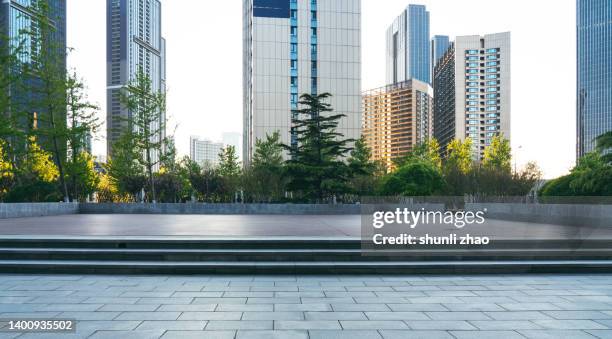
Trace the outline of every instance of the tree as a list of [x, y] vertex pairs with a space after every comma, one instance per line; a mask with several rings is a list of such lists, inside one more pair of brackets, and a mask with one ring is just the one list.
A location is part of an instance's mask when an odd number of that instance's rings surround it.
[[463, 141], [456, 139], [450, 142], [447, 147], [445, 160], [443, 163], [443, 172], [446, 179], [446, 193], [452, 195], [462, 195], [471, 189], [468, 174], [470, 173], [472, 166], [472, 142], [469, 138]]
[[25, 65], [24, 76], [32, 77], [29, 82], [27, 80], [31, 112], [40, 112], [35, 117], [35, 128], [34, 132], [45, 149], [51, 153], [58, 170], [60, 186], [64, 197], [64, 201], [68, 202], [70, 197], [66, 180], [65, 166], [67, 147], [66, 109], [67, 105], [66, 93], [66, 67], [65, 63], [66, 51], [57, 41], [55, 36], [57, 29], [51, 20], [52, 10], [47, 0], [40, 0], [31, 3], [29, 10], [34, 14], [36, 24], [26, 33], [32, 45], [30, 54], [31, 62]]
[[280, 142], [280, 132], [275, 132], [271, 135], [267, 135], [265, 140], [257, 140], [251, 166], [244, 171], [243, 184], [251, 198], [259, 202], [269, 202], [281, 200], [285, 191], [286, 179], [284, 174], [283, 157], [283, 148]]
[[395, 160], [394, 162], [396, 166], [400, 167], [405, 164], [417, 160], [429, 162], [438, 168], [442, 168], [442, 161], [440, 155], [440, 147], [439, 143], [436, 138], [432, 138], [428, 139], [424, 142], [417, 144], [409, 153], [402, 157]]
[[234, 195], [239, 188], [241, 171], [241, 168], [236, 151], [234, 146], [229, 145], [222, 149], [219, 155], [218, 173], [222, 179], [223, 185], [223, 195], [226, 201], [232, 201]]
[[545, 184], [540, 193], [543, 197], [554, 196], [612, 196], [612, 165], [606, 162], [598, 152], [591, 152], [579, 159], [578, 164], [571, 170], [570, 174], [551, 181]]
[[511, 158], [512, 160], [510, 141], [499, 136], [495, 136], [492, 140], [491, 144], [485, 148], [482, 164], [485, 168], [500, 171], [507, 172], [511, 172]]
[[217, 202], [220, 198], [222, 186], [223, 186], [222, 178], [219, 174], [217, 169], [210, 167], [201, 168], [196, 162], [189, 160], [184, 166], [188, 176], [190, 184], [194, 191], [198, 193], [200, 200], [207, 202]]
[[131, 117], [127, 119], [127, 131], [121, 131], [125, 134], [133, 138], [135, 148], [140, 155], [137, 159], [145, 169], [152, 202], [155, 204], [157, 199], [154, 178], [154, 169], [164, 161], [164, 157], [166, 157], [165, 146], [169, 140], [165, 137], [166, 125], [165, 115], [166, 105], [166, 93], [160, 90], [154, 89], [151, 79], [144, 73], [142, 69], [138, 69], [135, 77], [122, 91], [121, 101], [131, 113]]
[[85, 87], [83, 83], [77, 77], [76, 72], [67, 76], [66, 85], [67, 111], [67, 125], [65, 133], [68, 146], [68, 152], [69, 158], [66, 167], [70, 196], [74, 200], [84, 199], [95, 191], [95, 187], [98, 185], [99, 179], [94, 169], [94, 161], [90, 154], [87, 153], [87, 144], [100, 126], [96, 114], [98, 107], [88, 101], [84, 91]]
[[14, 170], [12, 165], [8, 158], [7, 154], [5, 151], [6, 143], [0, 140], [0, 201], [2, 201], [4, 197], [8, 192], [11, 186], [14, 179]]
[[296, 143], [282, 146], [289, 152], [290, 158], [286, 163], [287, 171], [289, 178], [288, 189], [300, 193], [305, 200], [322, 202], [333, 197], [348, 192], [347, 182], [350, 177], [350, 171], [343, 159], [351, 150], [349, 144], [356, 141], [351, 139], [343, 139], [343, 135], [336, 130], [341, 119], [347, 115], [341, 114], [334, 114], [331, 105], [325, 102], [332, 94], [326, 93], [318, 95], [302, 94], [299, 104], [304, 108], [293, 111], [292, 126], [292, 136]]
[[384, 164], [377, 162], [371, 160], [371, 150], [367, 145], [364, 137], [363, 136], [355, 142], [354, 149], [352, 150], [348, 159], [348, 166], [351, 173], [350, 183], [351, 193], [361, 196], [370, 195], [374, 194], [378, 180], [385, 171]]
[[601, 135], [596, 138], [596, 149], [601, 155], [603, 161], [609, 163], [607, 164], [612, 164], [612, 131], [607, 132]]
[[69, 178], [69, 190], [73, 199], [73, 200], [82, 201], [88, 198], [95, 192], [98, 187], [100, 182], [100, 178], [94, 167], [94, 159], [88, 152], [81, 152], [70, 157], [66, 165], [66, 172]]
[[139, 160], [142, 155], [136, 147], [137, 140], [130, 131], [126, 131], [114, 145], [112, 157], [108, 161], [106, 167], [110, 181], [121, 195], [128, 194], [136, 201], [138, 196], [146, 184], [147, 178], [144, 173], [144, 168]]
[[380, 194], [392, 196], [398, 195], [409, 196], [428, 196], [441, 191], [444, 186], [444, 180], [441, 171], [436, 167], [432, 163], [420, 160], [416, 160], [405, 164], [396, 171], [388, 175], [383, 181]]

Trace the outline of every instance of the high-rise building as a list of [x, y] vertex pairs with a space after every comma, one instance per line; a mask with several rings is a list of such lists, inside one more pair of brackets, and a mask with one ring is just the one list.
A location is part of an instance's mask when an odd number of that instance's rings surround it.
[[432, 71], [431, 70], [432, 77], [432, 81], [433, 79], [434, 69], [437, 63], [444, 55], [450, 46], [450, 41], [449, 36], [441, 35], [435, 35], [431, 41], [431, 65]]
[[[165, 41], [162, 36], [161, 21], [161, 4], [159, 0], [107, 0], [107, 139], [109, 156], [112, 151], [112, 146], [129, 127], [127, 122], [133, 113], [124, 106], [121, 97], [121, 89], [134, 80], [139, 70], [149, 77], [153, 91], [164, 92], [166, 86], [165, 61]], [[164, 112], [160, 112], [158, 123], [162, 124], [165, 120]], [[166, 135], [155, 135], [156, 139], [162, 140]], [[152, 130], [159, 130], [161, 126], [152, 126]]]
[[424, 5], [409, 5], [387, 30], [386, 43], [386, 83], [391, 84], [405, 81], [411, 79], [416, 79], [427, 83], [431, 83], [430, 37], [430, 14]]
[[[46, 52], [58, 63], [58, 70], [65, 70], [66, 66], [66, 0], [47, 0], [48, 13], [36, 13], [37, 8], [36, 3], [30, 0], [3, 0], [0, 4], [0, 34], [3, 39], [0, 43], [8, 43], [12, 49], [19, 44], [23, 52], [19, 56], [21, 62], [25, 64], [31, 63], [33, 56], [39, 52], [39, 48], [31, 33], [35, 33], [39, 16], [46, 16], [52, 29], [51, 34], [52, 41], [48, 46], [54, 50]], [[40, 121], [49, 121], [43, 117], [46, 110], [40, 102], [30, 90], [20, 86], [15, 86], [11, 91], [10, 97], [13, 105], [25, 105], [24, 109], [33, 113], [38, 111]], [[27, 74], [19, 74], [27, 88], [35, 88], [39, 82]]]
[[510, 59], [511, 53], [510, 32], [479, 36], [459, 36], [439, 62], [435, 69], [434, 82], [434, 132], [443, 150], [454, 139], [464, 140], [469, 137], [473, 143], [473, 158], [477, 161], [481, 161], [486, 146], [490, 145], [493, 137], [500, 136], [506, 139], [511, 139], [511, 69]]
[[360, 22], [361, 0], [243, 0], [243, 18], [244, 24], [243, 39], [244, 107], [243, 116], [244, 162], [248, 164], [254, 150], [256, 141], [278, 131], [284, 144], [296, 144], [297, 140], [292, 132], [292, 111], [298, 108], [300, 95], [306, 93], [313, 94], [332, 93], [329, 102], [336, 111], [347, 115], [340, 122], [337, 131], [346, 137], [356, 139], [360, 137], [361, 112], [361, 73]]
[[579, 158], [595, 149], [595, 139], [600, 135], [612, 130], [612, 0], [577, 0], [577, 157]]
[[219, 155], [224, 147], [224, 143], [214, 142], [208, 139], [204, 139], [194, 136], [190, 136], [190, 159], [195, 162], [202, 166], [214, 166], [218, 165], [219, 161]]
[[412, 150], [414, 146], [424, 142], [433, 136], [433, 89], [426, 83], [413, 79], [407, 81], [367, 91], [363, 95], [363, 112], [364, 116], [363, 129], [364, 138], [372, 153], [372, 159], [382, 161], [389, 171], [394, 168], [393, 160], [400, 158]]

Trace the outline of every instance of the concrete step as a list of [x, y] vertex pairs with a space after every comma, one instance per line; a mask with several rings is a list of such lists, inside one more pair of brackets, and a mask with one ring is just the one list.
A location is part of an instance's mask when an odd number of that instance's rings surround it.
[[595, 273], [604, 272], [608, 273], [612, 271], [612, 260], [567, 260], [563, 261], [541, 260], [507, 261], [460, 261], [400, 262], [338, 262], [332, 261], [310, 262], [153, 262], [131, 261], [78, 261], [56, 260], [40, 261], [0, 260], [0, 273], [19, 273], [114, 274], [210, 274], [214, 273], [235, 274], [246, 274], [263, 273], [272, 274], [376, 274], [438, 274], [519, 273], [577, 273], [586, 272]]
[[421, 261], [452, 261], [475, 260], [491, 261], [496, 260], [527, 260], [531, 259], [548, 260], [612, 260], [612, 248], [588, 248], [579, 250], [557, 249], [434, 249], [393, 251], [370, 253], [364, 252], [360, 249], [164, 249], [106, 249], [84, 248], [0, 248], [0, 260], [32, 260], [125, 261], [204, 262], [309, 262], [327, 261], [352, 262], [393, 262], [404, 261], [408, 262]]

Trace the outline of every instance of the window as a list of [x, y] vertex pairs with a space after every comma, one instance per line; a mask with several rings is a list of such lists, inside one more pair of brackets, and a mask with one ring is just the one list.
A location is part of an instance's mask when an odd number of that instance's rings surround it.
[[487, 68], [486, 71], [488, 73], [494, 73], [498, 71], [498, 69], [496, 68]]
[[469, 78], [467, 79], [472, 80], [478, 80], [479, 78], [479, 76], [471, 75], [467, 77]]
[[477, 87], [478, 85], [478, 83], [476, 82], [470, 82], [466, 85], [472, 87]]
[[296, 43], [292, 43], [291, 46], [291, 52], [293, 53], [297, 53], [297, 51], [298, 45]]
[[290, 11], [290, 15], [291, 19], [297, 19], [297, 10], [293, 9]]
[[471, 56], [467, 57], [467, 60], [470, 61], [478, 61], [479, 59], [479, 57], [477, 56]]
[[497, 135], [498, 134], [493, 132], [490, 132], [486, 133], [486, 136], [489, 137], [493, 137]]
[[478, 110], [478, 108], [476, 107], [469, 107], [468, 110], [470, 112], [477, 112]]
[[477, 74], [478, 72], [478, 70], [476, 69], [470, 69], [466, 72], [468, 72], [468, 74]]
[[468, 92], [473, 93], [479, 92], [478, 91], [478, 89], [476, 88], [468, 88]]
[[485, 129], [488, 131], [495, 131], [497, 130], [497, 126], [487, 126]]
[[467, 99], [478, 99], [478, 95], [474, 94], [471, 94], [467, 96]]
[[499, 120], [487, 120], [487, 122], [486, 120], [487, 124], [495, 124], [499, 123]]
[[477, 63], [468, 63], [467, 66], [470, 67], [474, 68], [475, 67], [479, 67], [479, 64]]
[[476, 101], [468, 101], [467, 105], [468, 104], [470, 106], [477, 106], [478, 104], [478, 102]]
[[487, 58], [487, 60], [497, 60], [497, 55], [488, 55]]
[[497, 105], [497, 100], [489, 100], [485, 103], [487, 103], [487, 105]]
[[490, 106], [486, 108], [486, 111], [496, 111], [498, 110], [497, 107], [498, 106]]
[[498, 64], [498, 62], [496, 61], [489, 61], [491, 62], [487, 62], [486, 65], [487, 66], [497, 66]]
[[498, 114], [496, 113], [490, 113], [485, 116], [488, 118], [497, 118], [498, 116]]
[[499, 96], [496, 94], [487, 94], [486, 97], [487, 99], [496, 98]]
[[479, 117], [478, 114], [468, 114], [468, 118], [471, 119], [477, 119]]
[[496, 74], [488, 74], [486, 77], [486, 79], [497, 79], [499, 76]]
[[479, 51], [477, 50], [468, 50], [465, 52], [469, 55], [473, 55], [478, 54]]
[[488, 49], [487, 48], [486, 53], [497, 53], [498, 51], [498, 49], [497, 48], [491, 48], [493, 49]]
[[298, 30], [298, 28], [294, 26], [291, 27], [291, 33], [289, 33], [293, 36], [297, 36]]
[[298, 66], [298, 64], [297, 60], [291, 60], [291, 69], [296, 70]]
[[497, 88], [495, 87], [489, 87], [488, 89], [487, 87], [487, 92], [496, 92], [497, 90]]
[[487, 81], [486, 84], [489, 85], [496, 85], [499, 83], [495, 80], [493, 81]]
[[470, 126], [472, 127], [468, 127], [468, 131], [478, 131], [478, 128], [476, 127]]
[[468, 124], [471, 125], [478, 125], [479, 123], [479, 121], [477, 120], [468, 120]]

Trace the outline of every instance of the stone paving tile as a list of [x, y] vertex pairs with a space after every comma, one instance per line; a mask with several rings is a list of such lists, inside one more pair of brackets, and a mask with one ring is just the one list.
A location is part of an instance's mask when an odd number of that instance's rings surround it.
[[328, 329], [334, 330], [338, 330], [342, 329], [339, 321], [274, 321], [274, 330], [314, 330], [319, 329], [324, 330]]
[[235, 331], [184, 331], [166, 331], [161, 338], [164, 339], [234, 339], [236, 334]]
[[209, 321], [207, 327], [206, 325], [206, 330], [270, 330], [274, 329], [273, 325], [273, 321], [245, 321], [247, 320], [235, 321], [213, 320], [214, 321]]
[[115, 319], [120, 320], [176, 320], [181, 314], [181, 312], [123, 312]]
[[519, 330], [538, 329], [542, 329], [543, 327], [536, 324], [534, 322], [521, 320], [491, 320], [487, 321], [470, 321], [470, 323], [478, 328], [478, 329], [486, 331], [493, 330]]
[[274, 311], [314, 311], [312, 312], [321, 311], [332, 311], [332, 308], [330, 304], [274, 304]]
[[587, 320], [612, 319], [612, 314], [607, 314], [603, 312], [597, 311], [542, 311], [547, 315], [555, 319], [568, 320]]
[[548, 329], [580, 329], [584, 330], [589, 329], [608, 329], [609, 327], [595, 321], [589, 320], [534, 320], [533, 322], [543, 328]]
[[558, 339], [562, 338], [581, 339], [592, 339], [597, 338], [587, 332], [578, 330], [520, 330], [516, 332], [521, 334], [525, 337], [531, 339]]
[[331, 304], [333, 311], [340, 312], [356, 312], [373, 311], [384, 312], [391, 311], [391, 308], [384, 304]]
[[164, 334], [165, 330], [144, 330], [142, 331], [138, 330], [133, 331], [98, 331], [88, 338], [97, 339], [114, 339], [128, 337], [131, 339], [145, 339], [160, 338]]
[[440, 304], [434, 304], [420, 303], [418, 304], [386, 304], [390, 309], [395, 312], [414, 311], [448, 311], [448, 308]]
[[191, 320], [241, 320], [242, 316], [242, 312], [184, 312], [179, 316], [178, 320], [182, 321]]
[[143, 321], [136, 329], [136, 331], [145, 330], [202, 330], [206, 327], [208, 321], [182, 321]]
[[431, 320], [425, 313], [421, 312], [366, 312], [365, 314], [369, 320]]
[[308, 331], [293, 331], [289, 330], [283, 331], [259, 331], [243, 330], [239, 330], [236, 335], [236, 339], [308, 339]]
[[304, 312], [305, 320], [367, 320], [367, 319], [363, 312], [340, 312], [337, 311], [333, 312]]
[[[507, 311], [500, 306], [496, 304], [488, 303], [470, 303], [468, 304], [442, 304], [445, 310], [449, 310], [454, 312], [469, 311]], [[438, 311], [437, 309], [433, 311]]]
[[405, 321], [411, 329], [420, 330], [475, 330], [478, 329], [466, 321]]
[[514, 331], [449, 331], [453, 336], [458, 339], [524, 339], [524, 336]]
[[341, 331], [323, 330], [311, 330], [308, 331], [310, 339], [381, 339], [383, 338], [379, 332], [374, 330], [345, 330]]
[[[150, 304], [145, 305], [139, 304], [140, 305], [122, 304], [108, 304], [104, 305], [97, 309], [97, 311], [102, 312], [141, 312], [154, 311], [159, 309], [161, 311], [175, 311], [173, 310], [164, 310], [160, 309], [160, 305]], [[165, 307], [165, 305], [161, 307]]]
[[63, 312], [56, 316], [57, 318], [68, 319], [74, 319], [78, 321], [89, 320], [112, 320], [116, 318], [121, 312]]
[[612, 339], [612, 330], [588, 330], [586, 332], [598, 338], [603, 339]]
[[271, 304], [248, 304], [250, 305], [244, 304], [220, 304], [216, 307], [215, 311], [220, 312], [230, 312], [234, 311], [247, 312], [271, 312], [275, 310], [275, 305]]
[[[244, 320], [305, 320], [304, 312], [294, 312], [288, 311], [286, 312], [244, 312], [241, 319]], [[325, 312], [329, 314], [335, 314], [332, 312]], [[308, 320], [316, 320], [314, 319], [305, 319]]]
[[485, 312], [486, 315], [495, 320], [538, 320], [553, 319], [552, 317], [544, 313], [548, 312], [528, 311], [512, 311], [508, 312]]
[[413, 339], [454, 339], [454, 337], [445, 331], [436, 331], [432, 330], [428, 331], [410, 330], [411, 331], [391, 330], [382, 330], [378, 332], [383, 336], [384, 339], [404, 339], [408, 338]]

